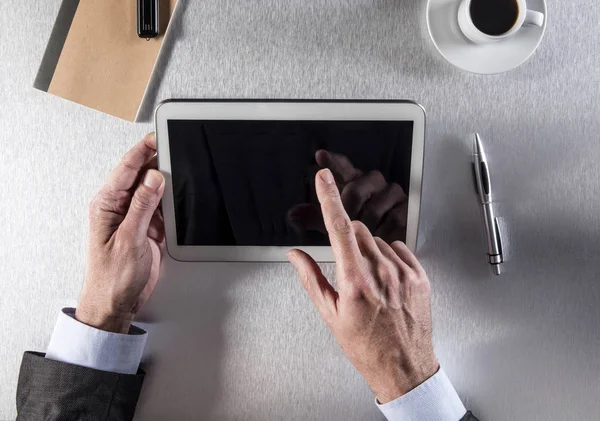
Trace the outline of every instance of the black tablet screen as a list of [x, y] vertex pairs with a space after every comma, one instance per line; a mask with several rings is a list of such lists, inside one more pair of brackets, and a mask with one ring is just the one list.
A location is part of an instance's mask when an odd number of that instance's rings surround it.
[[177, 238], [178, 245], [307, 246], [329, 245], [314, 187], [314, 176], [320, 168], [329, 167], [334, 174], [345, 207], [351, 219], [363, 221], [372, 233], [388, 241], [405, 240], [409, 190], [413, 121], [226, 121], [168, 120], [168, 126]]

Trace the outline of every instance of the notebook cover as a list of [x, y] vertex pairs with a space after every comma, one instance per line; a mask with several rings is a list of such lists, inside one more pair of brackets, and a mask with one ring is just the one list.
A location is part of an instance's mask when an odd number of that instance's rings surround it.
[[[160, 0], [160, 35], [156, 38], [148, 40], [139, 38], [137, 34], [137, 2], [133, 0], [80, 0], [74, 7], [73, 0], [64, 0], [36, 82], [36, 87], [58, 96], [126, 120], [135, 121], [161, 48], [168, 23], [178, 0]], [[46, 74], [47, 84], [39, 83], [42, 73]], [[65, 17], [70, 10], [75, 11], [71, 21]], [[62, 47], [55, 44], [61, 44], [60, 32], [66, 33]], [[41, 69], [52, 65], [55, 63], [55, 69]], [[70, 23], [68, 34], [63, 28]], [[53, 54], [58, 57], [54, 61], [51, 57]]]

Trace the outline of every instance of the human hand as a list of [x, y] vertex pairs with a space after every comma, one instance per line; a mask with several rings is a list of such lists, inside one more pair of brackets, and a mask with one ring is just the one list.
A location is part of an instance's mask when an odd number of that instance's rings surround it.
[[164, 225], [162, 215], [158, 206], [164, 190], [164, 177], [156, 168], [156, 136], [151, 132], [125, 154], [118, 166], [111, 172], [106, 183], [91, 202], [89, 210], [89, 228], [88, 251], [84, 286], [80, 296], [75, 316], [78, 321], [102, 330], [119, 333], [127, 333], [134, 317], [150, 296], [158, 280], [161, 255], [164, 248]]
[[345, 210], [332, 174], [327, 168], [318, 172], [315, 183], [318, 198], [336, 261], [337, 292], [324, 276], [316, 262], [307, 254], [299, 250], [293, 250], [288, 253], [288, 258], [295, 267], [305, 288], [324, 321], [338, 341], [344, 353], [365, 379], [380, 403], [387, 403], [405, 394], [435, 374], [439, 367], [433, 348], [429, 281], [422, 267], [404, 243], [397, 241], [389, 245], [379, 237], [374, 238], [364, 224], [357, 221], [351, 222]]
[[[323, 150], [318, 150], [315, 155], [316, 163], [322, 168], [328, 168], [332, 172], [340, 192], [341, 200], [350, 219], [362, 221], [372, 234], [380, 237], [389, 243], [398, 240], [404, 241], [406, 237], [406, 231], [408, 207], [408, 198], [400, 185], [394, 182], [388, 183], [380, 171], [373, 171], [366, 173], [353, 166], [346, 156]], [[302, 230], [326, 232], [322, 214], [318, 204], [312, 203], [303, 203], [295, 206], [290, 210], [289, 215], [291, 222]]]

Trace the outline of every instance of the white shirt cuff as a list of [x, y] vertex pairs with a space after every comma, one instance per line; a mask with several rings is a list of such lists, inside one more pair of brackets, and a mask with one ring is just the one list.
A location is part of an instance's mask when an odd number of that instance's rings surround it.
[[65, 308], [60, 313], [46, 353], [46, 358], [71, 364], [111, 372], [125, 374], [136, 374], [142, 357], [147, 337], [147, 333], [143, 330], [132, 325], [128, 334], [121, 334], [103, 331], [84, 324], [75, 319], [75, 308]]
[[420, 385], [406, 394], [391, 402], [381, 405], [376, 402], [378, 407], [386, 417], [388, 421], [459, 421], [464, 417], [467, 412], [457, 393], [441, 367], [436, 374]]

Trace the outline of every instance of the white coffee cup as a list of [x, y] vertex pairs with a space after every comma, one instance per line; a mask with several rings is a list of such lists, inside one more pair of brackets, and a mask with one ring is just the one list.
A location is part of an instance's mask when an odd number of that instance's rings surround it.
[[514, 0], [518, 7], [518, 15], [512, 27], [507, 31], [500, 35], [489, 35], [479, 30], [475, 25], [471, 16], [471, 5], [472, 1], [482, 1], [480, 0], [463, 0], [459, 8], [458, 15], [458, 21], [460, 29], [468, 39], [475, 43], [480, 44], [495, 42], [509, 37], [513, 35], [524, 25], [532, 25], [542, 27], [544, 23], [545, 15], [539, 12], [527, 9], [526, 0]]

